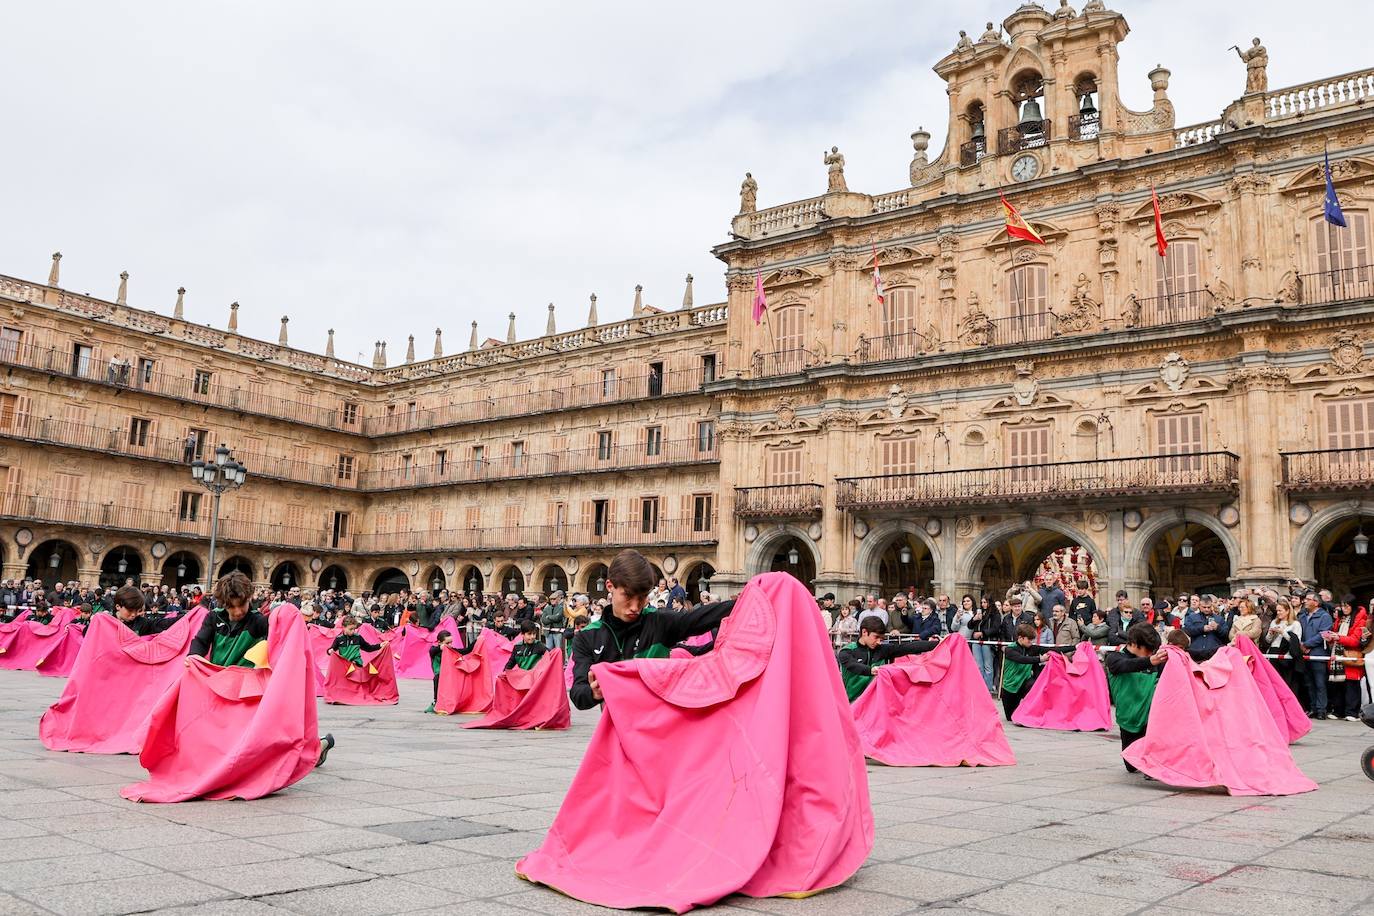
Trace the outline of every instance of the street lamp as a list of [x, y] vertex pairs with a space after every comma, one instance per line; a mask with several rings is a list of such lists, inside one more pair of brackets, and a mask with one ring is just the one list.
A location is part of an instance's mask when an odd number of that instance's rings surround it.
[[1194, 543], [1188, 538], [1186, 536], [1180, 545], [1180, 553], [1183, 558], [1189, 558], [1193, 557], [1194, 549]]
[[507, 580], [507, 593], [514, 593], [517, 589], [517, 581], [513, 575]]
[[562, 588], [561, 581], [555, 578], [549, 582], [551, 592], [561, 591]]
[[338, 584], [338, 580], [337, 576], [332, 576], [329, 582], [329, 586], [331, 590], [336, 589]]
[[1370, 538], [1363, 534], [1362, 525], [1362, 521], [1357, 534], [1354, 538], [1354, 549], [1357, 556], [1365, 556], [1369, 553]]
[[478, 583], [475, 576], [469, 579], [467, 585], [467, 589], [470, 594], [475, 594], [478, 589]]
[[120, 557], [117, 563], [117, 569], [118, 573], [123, 574], [127, 572], [128, 566], [127, 559], [122, 551]]
[[912, 551], [908, 545], [903, 545], [899, 554], [900, 563], [903, 565], [907, 565], [911, 563], [912, 557]]
[[790, 565], [797, 565], [800, 560], [800, 554], [795, 546], [788, 551], [787, 558]]
[[53, 552], [50, 556], [48, 563], [51, 568], [55, 569], [59, 567], [61, 563], [60, 551], [55, 548]]
[[[213, 458], [209, 462], [198, 459], [191, 464], [191, 473], [194, 480], [213, 494], [213, 504], [208, 566], [206, 570], [206, 587], [209, 592], [213, 587], [213, 580], [221, 496], [226, 491], [240, 488], [244, 483], [247, 475], [245, 466], [233, 459], [231, 449], [222, 444], [215, 449]], [[184, 576], [184, 563], [178, 574]], [[282, 580], [289, 584], [289, 574]]]
[[604, 577], [598, 577], [595, 584], [596, 590], [598, 592], [603, 592], [605, 588], [606, 581]]
[[437, 577], [431, 581], [431, 591], [436, 593], [439, 592], [442, 586], [442, 581]]

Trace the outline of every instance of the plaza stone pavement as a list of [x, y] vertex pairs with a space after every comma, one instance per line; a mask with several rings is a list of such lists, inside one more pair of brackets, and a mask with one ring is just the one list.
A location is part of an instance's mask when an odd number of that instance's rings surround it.
[[[135, 758], [48, 753], [36, 739], [37, 719], [64, 683], [28, 672], [0, 673], [0, 913], [371, 914], [416, 912], [502, 916], [607, 912], [519, 880], [512, 874], [515, 859], [540, 844], [579, 762], [598, 714], [575, 712], [571, 731], [546, 733], [462, 731], [454, 720], [423, 715], [430, 684], [404, 680], [399, 708], [321, 707], [321, 723], [339, 739], [326, 767], [276, 796], [259, 800], [140, 805], [121, 800], [117, 789], [142, 775]], [[1354, 723], [1323, 722], [1294, 749], [1299, 764], [1322, 788], [1305, 796], [1259, 800], [1171, 790], [1124, 773], [1116, 736], [1009, 730], [1019, 765], [992, 769], [869, 769], [878, 837], [870, 862], [845, 886], [805, 900], [731, 898], [708, 912], [879, 916], [920, 911], [1062, 916], [1127, 913], [1374, 914], [1374, 784], [1359, 773], [1358, 754], [1374, 733]]]

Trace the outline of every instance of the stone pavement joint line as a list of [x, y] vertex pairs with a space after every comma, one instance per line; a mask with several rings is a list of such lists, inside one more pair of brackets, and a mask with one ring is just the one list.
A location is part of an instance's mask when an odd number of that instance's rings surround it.
[[[573, 777], [598, 715], [574, 712], [573, 727], [564, 733], [465, 732], [456, 721], [424, 715], [430, 684], [403, 680], [401, 706], [384, 710], [321, 706], [321, 726], [341, 738], [326, 767], [270, 799], [156, 806], [125, 802], [117, 789], [143, 776], [135, 758], [50, 753], [36, 740], [37, 720], [64, 683], [25, 672], [0, 671], [0, 887], [0, 913], [69, 916], [144, 913], [184, 916], [260, 916], [339, 913], [513, 916], [608, 913], [515, 878], [513, 861], [539, 844]], [[878, 837], [870, 860], [846, 885], [805, 900], [729, 898], [710, 912], [799, 916], [938, 912], [1016, 916], [1096, 914], [1374, 914], [1374, 785], [1359, 772], [1359, 755], [1374, 735], [1352, 722], [1321, 722], [1293, 749], [1300, 767], [1321, 786], [1319, 792], [1286, 798], [1233, 798], [1217, 792], [1180, 792], [1125, 773], [1116, 737], [1008, 729], [1018, 766], [998, 769], [868, 768]]]

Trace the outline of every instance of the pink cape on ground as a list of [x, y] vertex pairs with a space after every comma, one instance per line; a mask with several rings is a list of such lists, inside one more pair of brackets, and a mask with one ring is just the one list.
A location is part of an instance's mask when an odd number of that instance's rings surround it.
[[456, 648], [464, 645], [460, 630], [452, 617], [447, 617], [432, 631], [412, 624], [401, 628], [401, 632], [393, 631], [391, 643], [397, 676], [406, 679], [420, 679], [431, 680], [434, 674], [428, 649], [437, 643], [438, 633], [448, 631], [452, 636], [452, 643]]
[[68, 627], [68, 623], [77, 616], [77, 609], [68, 607], [53, 607], [52, 611], [52, 623], [45, 625], [26, 619], [17, 619], [0, 630], [0, 669], [17, 670], [36, 670], [51, 656], [59, 663], [64, 660], [64, 646], [73, 636], [79, 649], [82, 636], [79, 629]]
[[1059, 730], [1093, 731], [1110, 729], [1112, 725], [1110, 700], [1105, 672], [1091, 643], [1082, 641], [1077, 646], [1071, 661], [1059, 652], [1048, 653], [1042, 670], [1034, 684], [1011, 718], [1014, 723], [1029, 727]]
[[497, 676], [501, 673], [512, 652], [513, 644], [494, 630], [483, 629], [479, 634], [470, 653], [464, 656], [447, 646], [442, 652], [440, 676], [435, 712], [441, 715], [486, 712], [492, 703]]
[[865, 762], [828, 636], [808, 589], [787, 573], [769, 573], [750, 581], [720, 629], [713, 652], [690, 659], [640, 659], [593, 666], [605, 698], [603, 712], [573, 783], [541, 847], [516, 863], [517, 874], [589, 903], [618, 908], [655, 907], [682, 913], [735, 893], [758, 897], [809, 894], [839, 885], [854, 875], [873, 847], [874, 833]]
[[1225, 787], [1229, 794], [1238, 796], [1298, 794], [1319, 788], [1295, 766], [1284, 732], [1269, 713], [1260, 689], [1243, 655], [1233, 646], [1222, 647], [1210, 660], [1198, 666], [1181, 647], [1165, 646], [1169, 656], [1156, 688], [1145, 735], [1122, 753], [1124, 760], [1167, 785], [1194, 788]]
[[39, 738], [49, 750], [110, 754], [137, 753], [141, 750], [151, 713], [164, 692], [179, 679], [184, 668], [183, 659], [207, 611], [197, 607], [162, 633], [139, 637], [111, 614], [92, 615], [78, 660], [58, 701], [45, 712], [39, 722]]
[[570, 705], [567, 690], [563, 683], [562, 652], [550, 650], [529, 670], [513, 667], [502, 672], [497, 678], [491, 707], [483, 718], [462, 724], [464, 728], [485, 728], [518, 730], [533, 729], [567, 729], [570, 725]]
[[1241, 654], [1248, 658], [1252, 675], [1270, 713], [1289, 744], [1298, 740], [1310, 732], [1312, 726], [1296, 696], [1272, 664], [1249, 637], [1244, 634], [1238, 634], [1233, 644]]
[[85, 634], [82, 628], [69, 622], [63, 629], [59, 637], [48, 644], [45, 656], [37, 661], [35, 669], [40, 675], [52, 677], [68, 677], [74, 668], [85, 639]]
[[928, 654], [899, 657], [895, 663], [880, 667], [874, 681], [851, 706], [865, 756], [890, 766], [1013, 766], [1016, 761], [1003, 730], [1000, 715], [977, 668], [966, 640], [954, 633]]
[[148, 731], [139, 759], [149, 773], [149, 781], [128, 786], [120, 791], [126, 799], [149, 802], [177, 802], [192, 799], [260, 798], [294, 783], [314, 769], [320, 751], [312, 666], [304, 621], [295, 605], [284, 603], [271, 612], [268, 645], [269, 668], [219, 667], [200, 659], [190, 659], [179, 680], [162, 695], [151, 716]]
[[391, 646], [385, 643], [385, 638], [370, 623], [359, 626], [359, 635], [369, 643], [382, 646], [378, 650], [361, 652], [361, 665], [356, 665], [337, 655], [330, 655], [323, 696], [326, 703], [345, 705], [396, 705], [399, 700], [398, 686]]
[[317, 624], [307, 624], [308, 644], [316, 676], [315, 696], [324, 697], [325, 682], [329, 667], [330, 658], [328, 651], [334, 638], [342, 632], [342, 628], [337, 625], [331, 628], [323, 627]]

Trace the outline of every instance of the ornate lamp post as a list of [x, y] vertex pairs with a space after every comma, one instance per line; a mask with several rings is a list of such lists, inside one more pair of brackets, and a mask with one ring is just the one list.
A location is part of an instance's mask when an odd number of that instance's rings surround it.
[[245, 467], [233, 459], [231, 450], [222, 443], [216, 450], [212, 461], [196, 460], [191, 464], [192, 478], [213, 495], [213, 504], [208, 567], [206, 571], [206, 590], [208, 594], [213, 588], [218, 523], [221, 497], [225, 491], [237, 489], [244, 484], [247, 474]]

